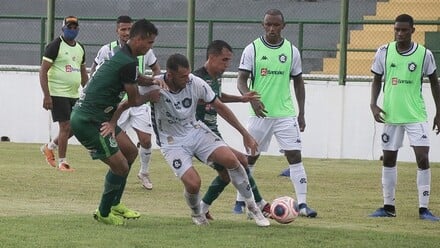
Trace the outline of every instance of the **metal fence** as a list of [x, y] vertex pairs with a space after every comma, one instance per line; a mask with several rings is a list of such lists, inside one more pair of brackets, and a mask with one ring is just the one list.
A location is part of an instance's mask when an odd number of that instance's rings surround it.
[[[222, 39], [228, 41], [234, 49], [235, 54], [231, 70], [236, 71], [241, 51], [247, 44], [263, 33], [261, 21], [265, 11], [271, 8], [277, 8], [283, 11], [287, 24], [282, 34], [290, 40], [300, 49], [303, 59], [303, 68], [305, 73], [338, 74], [340, 41], [339, 36], [341, 0], [196, 0], [195, 19], [195, 36], [194, 67], [202, 66], [205, 58], [205, 48], [211, 39]], [[115, 39], [115, 18], [120, 15], [130, 15], [133, 19], [146, 18], [155, 23], [159, 30], [159, 35], [156, 41], [154, 50], [160, 62], [164, 63], [168, 55], [175, 52], [186, 53], [187, 41], [187, 0], [165, 0], [159, 1], [145, 0], [55, 0], [55, 35], [60, 35], [62, 18], [68, 15], [75, 15], [79, 17], [81, 31], [77, 39], [85, 45], [87, 66], [90, 66], [99, 47]], [[405, 13], [412, 14], [416, 21], [416, 32], [414, 40], [427, 46], [440, 58], [439, 25], [440, 2], [436, 0], [391, 0], [387, 1], [365, 0], [349, 0], [347, 70], [349, 75], [369, 75], [370, 68], [375, 50], [381, 45], [393, 40], [393, 20], [398, 14]], [[0, 27], [3, 31], [0, 35], [0, 65], [39, 65], [45, 42], [44, 37], [47, 12], [47, 0], [2, 0], [0, 4]]]

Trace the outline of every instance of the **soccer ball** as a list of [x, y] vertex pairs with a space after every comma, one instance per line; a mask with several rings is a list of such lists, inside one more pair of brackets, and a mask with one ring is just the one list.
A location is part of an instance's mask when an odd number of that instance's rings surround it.
[[298, 215], [299, 214], [297, 210], [295, 210], [295, 200], [291, 197], [287, 196], [283, 196], [276, 199], [272, 202], [270, 209], [271, 218], [278, 222], [279, 223], [283, 224], [287, 224], [293, 222]]

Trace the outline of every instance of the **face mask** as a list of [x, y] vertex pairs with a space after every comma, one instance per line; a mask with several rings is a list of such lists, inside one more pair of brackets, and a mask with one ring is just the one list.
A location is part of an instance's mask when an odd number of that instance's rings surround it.
[[74, 40], [78, 34], [79, 30], [80, 29], [74, 29], [64, 28], [63, 31], [63, 37], [67, 40]]

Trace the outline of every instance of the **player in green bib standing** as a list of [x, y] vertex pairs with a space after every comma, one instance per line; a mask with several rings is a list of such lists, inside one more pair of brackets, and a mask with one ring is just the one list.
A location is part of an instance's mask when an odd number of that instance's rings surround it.
[[[262, 25], [266, 34], [256, 39], [244, 49], [240, 62], [237, 85], [242, 95], [250, 91], [256, 91], [262, 98], [251, 101], [251, 107], [248, 128], [249, 133], [257, 140], [259, 152], [267, 151], [272, 137], [275, 136], [289, 164], [291, 181], [294, 187], [300, 215], [313, 218], [317, 216], [317, 212], [309, 207], [306, 202], [307, 190], [307, 178], [301, 155], [301, 137], [300, 132], [304, 131], [305, 127], [304, 109], [305, 95], [304, 82], [302, 76], [302, 67], [300, 54], [297, 48], [289, 41], [281, 36], [281, 31], [286, 27], [282, 11], [275, 9], [270, 9], [265, 13]], [[298, 107], [298, 112], [294, 107], [291, 92], [291, 79], [293, 79], [293, 85]], [[253, 168], [260, 154], [248, 157], [249, 167]], [[234, 211], [239, 212], [242, 197], [238, 195]], [[248, 78], [252, 80], [248, 86]]]
[[[436, 114], [433, 121], [433, 128], [438, 135], [440, 124], [440, 91], [435, 62], [432, 52], [423, 46], [412, 41], [412, 35], [415, 31], [413, 18], [405, 13], [395, 19], [394, 29], [395, 41], [382, 46], [377, 50], [371, 70], [374, 74], [371, 90], [371, 101], [370, 106], [375, 122], [384, 123], [383, 132], [381, 136], [383, 153], [382, 182], [384, 205], [368, 216], [373, 217], [396, 217], [395, 200], [395, 192], [397, 181], [397, 168], [396, 164], [398, 151], [402, 144], [405, 132], [412, 147], [413, 147], [418, 168], [417, 173], [417, 185], [419, 205], [419, 217], [424, 220], [439, 221], [440, 218], [432, 214], [428, 208], [431, 184], [431, 172], [429, 162], [429, 131], [426, 108], [422, 94], [423, 77], [429, 77], [432, 93], [436, 107]], [[383, 104], [381, 109], [376, 103], [382, 88], [383, 79]]]
[[[108, 60], [102, 64], [92, 77], [80, 98], [74, 107], [71, 116], [71, 125], [74, 135], [89, 152], [93, 159], [99, 159], [109, 166], [109, 170], [105, 178], [104, 189], [99, 206], [94, 215], [95, 220], [110, 225], [120, 225], [124, 224], [123, 218], [132, 219], [141, 217], [139, 213], [126, 207], [121, 201], [130, 169], [138, 154], [137, 148], [132, 142], [126, 133], [117, 126], [117, 122], [122, 112], [132, 106], [139, 106], [151, 100], [159, 100], [159, 91], [153, 91], [144, 95], [139, 95], [138, 84], [143, 82], [142, 77], [139, 73], [137, 56], [146, 54], [153, 45], [158, 32], [155, 26], [144, 18], [133, 24], [127, 44]], [[129, 99], [121, 102], [122, 98], [126, 93]]]

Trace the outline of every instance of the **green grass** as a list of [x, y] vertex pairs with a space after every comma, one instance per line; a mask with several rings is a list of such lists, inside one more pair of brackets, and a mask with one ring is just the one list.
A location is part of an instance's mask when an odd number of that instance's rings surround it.
[[[235, 189], [230, 185], [210, 209], [215, 219], [209, 227], [199, 227], [192, 224], [189, 210], [184, 201], [182, 185], [165, 162], [157, 149], [153, 153], [151, 172], [154, 189], [146, 192], [140, 185], [136, 177], [139, 165], [138, 160], [133, 166], [123, 199], [124, 204], [143, 213], [140, 219], [128, 221], [126, 226], [120, 227], [107, 226], [96, 222], [91, 215], [98, 205], [103, 186], [103, 179], [107, 169], [103, 163], [91, 160], [83, 147], [70, 145], [68, 152], [69, 162], [77, 170], [73, 173], [60, 173], [46, 164], [39, 150], [39, 144], [22, 144], [1, 142], [0, 150], [0, 247], [278, 247], [284, 245], [292, 247], [437, 247], [440, 242], [440, 224], [418, 220], [416, 187], [416, 165], [412, 163], [399, 163], [397, 198], [397, 218], [366, 218], [368, 214], [383, 204], [380, 181], [382, 164], [378, 161], [314, 159], [304, 159], [309, 181], [308, 204], [318, 211], [318, 219], [299, 218], [286, 226], [272, 221], [269, 228], [258, 228], [253, 221], [246, 220], [245, 215], [232, 215], [232, 206], [235, 199]], [[293, 189], [289, 179], [277, 175], [287, 166], [284, 157], [262, 156], [258, 163], [255, 178], [265, 199], [270, 200], [282, 195], [292, 195]], [[432, 164], [432, 193], [430, 207], [434, 213], [440, 214], [440, 164]], [[195, 166], [201, 175], [203, 193], [215, 175], [215, 171], [195, 161]]]

